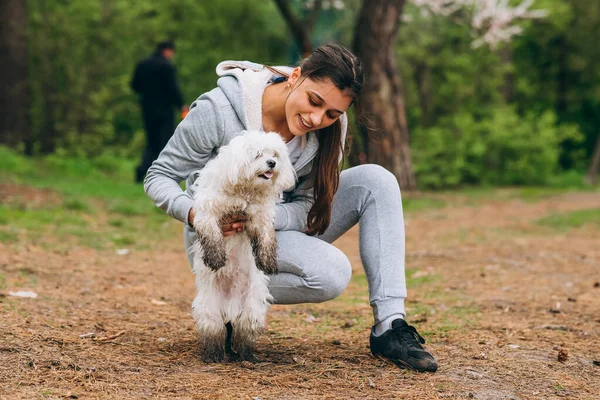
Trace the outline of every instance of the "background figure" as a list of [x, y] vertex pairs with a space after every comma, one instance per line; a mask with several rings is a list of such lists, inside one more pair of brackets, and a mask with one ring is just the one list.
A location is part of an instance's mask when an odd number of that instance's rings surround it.
[[177, 83], [176, 76], [176, 70], [171, 61], [175, 53], [174, 43], [170, 41], [163, 41], [157, 45], [156, 51], [149, 57], [143, 60], [136, 66], [131, 85], [132, 89], [139, 94], [147, 143], [140, 164], [136, 169], [136, 182], [142, 182], [148, 169], [160, 153], [174, 132], [174, 121], [173, 106], [179, 108], [184, 116], [188, 108], [183, 101], [183, 97]]

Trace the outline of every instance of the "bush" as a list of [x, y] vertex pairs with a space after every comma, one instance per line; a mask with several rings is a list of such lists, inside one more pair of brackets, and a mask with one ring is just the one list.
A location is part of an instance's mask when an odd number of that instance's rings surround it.
[[564, 140], [581, 141], [582, 137], [577, 125], [557, 125], [555, 113], [548, 111], [539, 116], [531, 114], [521, 116], [513, 109], [509, 107], [492, 110], [489, 117], [481, 120], [475, 120], [471, 115], [461, 114], [448, 118], [437, 126], [427, 129], [415, 129], [413, 133], [412, 150], [415, 172], [420, 186], [426, 188], [452, 187], [461, 184], [500, 185], [544, 185], [558, 172], [559, 164], [560, 145]]
[[18, 174], [26, 174], [32, 171], [33, 167], [28, 159], [24, 156], [15, 151], [3, 146], [0, 146], [0, 172], [8, 172]]

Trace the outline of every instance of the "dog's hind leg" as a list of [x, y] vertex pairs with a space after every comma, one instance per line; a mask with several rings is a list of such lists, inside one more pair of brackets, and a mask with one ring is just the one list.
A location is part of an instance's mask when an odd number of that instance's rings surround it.
[[268, 278], [261, 272], [254, 270], [252, 276], [252, 280], [251, 284], [252, 290], [248, 295], [242, 311], [238, 317], [233, 322], [233, 331], [232, 346], [242, 360], [253, 361], [257, 361], [253, 353], [256, 341], [265, 328], [266, 322], [266, 315], [268, 310], [269, 304], [272, 298], [268, 290]]
[[199, 294], [194, 301], [192, 308], [193, 317], [200, 336], [200, 343], [204, 350], [204, 354], [203, 358], [205, 362], [218, 362], [223, 361], [225, 354], [225, 344], [227, 332], [224, 322], [219, 309], [206, 302], [205, 297]]
[[209, 363], [222, 362], [225, 357], [225, 340], [226, 334], [224, 326], [223, 330], [213, 335], [206, 335], [201, 336], [201, 340], [202, 346], [204, 350], [203, 359], [204, 362]]
[[255, 343], [261, 331], [249, 329], [246, 325], [246, 321], [235, 321], [238, 322], [233, 325], [232, 348], [234, 349], [235, 353], [239, 359], [245, 361], [256, 362], [257, 360], [254, 354]]

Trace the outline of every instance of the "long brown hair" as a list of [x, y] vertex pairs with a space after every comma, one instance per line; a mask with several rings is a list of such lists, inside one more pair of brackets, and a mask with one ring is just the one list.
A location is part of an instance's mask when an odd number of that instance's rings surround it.
[[[319, 144], [319, 148], [313, 163], [309, 179], [313, 179], [314, 189], [314, 202], [308, 214], [306, 233], [310, 235], [321, 234], [326, 230], [330, 223], [333, 198], [339, 186], [340, 164], [340, 156], [343, 150], [341, 123], [339, 119], [331, 125], [318, 131], [317, 135]], [[312, 54], [301, 62], [301, 77], [310, 79], [314, 81], [323, 81], [328, 79], [341, 91], [346, 90], [353, 99], [351, 104], [356, 104], [359, 100], [360, 93], [364, 82], [362, 62], [350, 51], [339, 44], [325, 44], [314, 50]], [[281, 72], [271, 67], [266, 67], [272, 71], [281, 74]]]

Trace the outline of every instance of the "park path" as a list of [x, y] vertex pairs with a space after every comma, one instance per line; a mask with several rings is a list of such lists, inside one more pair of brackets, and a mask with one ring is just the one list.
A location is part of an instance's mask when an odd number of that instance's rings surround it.
[[420, 374], [399, 369], [369, 354], [367, 343], [371, 317], [357, 243], [358, 229], [354, 229], [335, 242], [351, 259], [355, 275], [345, 294], [333, 301], [317, 305], [273, 306], [269, 314], [269, 330], [259, 341], [259, 364], [204, 364], [199, 359], [189, 309], [195, 287], [182, 248], [180, 226], [174, 221], [163, 228], [172, 231], [171, 239], [157, 247], [123, 255], [81, 247], [66, 251], [24, 244], [0, 245], [0, 265], [7, 278], [4, 287], [34, 288], [40, 297], [30, 300], [3, 296], [0, 320], [0, 398], [233, 398], [288, 399], [297, 398], [402, 398], [409, 399], [452, 398], [507, 399], [571, 398], [594, 399], [600, 390], [600, 351], [600, 227], [592, 224], [564, 231], [541, 227], [534, 221], [550, 214], [600, 207], [600, 195], [592, 193], [573, 193], [529, 201], [494, 199], [454, 205], [452, 195], [439, 195], [451, 205], [406, 215], [409, 298], [406, 304], [410, 319], [429, 340], [428, 347], [439, 359], [440, 369], [436, 374]]

